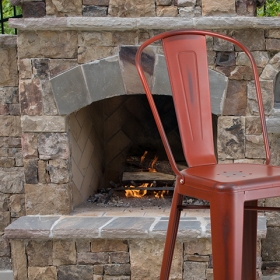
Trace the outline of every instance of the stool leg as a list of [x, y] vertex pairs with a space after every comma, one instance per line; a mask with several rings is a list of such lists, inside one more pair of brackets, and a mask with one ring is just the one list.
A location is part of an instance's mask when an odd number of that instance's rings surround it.
[[214, 280], [242, 280], [242, 246], [244, 205], [243, 195], [239, 194], [218, 193], [214, 195], [210, 202], [211, 227], [212, 243], [213, 264]]
[[169, 219], [166, 238], [164, 250], [160, 276], [160, 280], [168, 280], [170, 272], [172, 261], [174, 250], [177, 234], [179, 225], [181, 210], [178, 209], [178, 206], [182, 205], [183, 197], [183, 195], [180, 195], [176, 190], [176, 186], [175, 188], [172, 201], [172, 202]]
[[[243, 267], [242, 280], [256, 280], [256, 259], [257, 233], [257, 211], [251, 211], [245, 210], [244, 215], [244, 222], [243, 245]], [[251, 201], [245, 202], [245, 206], [257, 206], [258, 201], [256, 199], [255, 201]]]

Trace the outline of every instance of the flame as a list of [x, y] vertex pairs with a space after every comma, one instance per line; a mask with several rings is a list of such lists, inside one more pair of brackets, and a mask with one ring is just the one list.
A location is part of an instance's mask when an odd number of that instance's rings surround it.
[[[148, 188], [153, 186], [153, 183], [144, 183], [138, 187], [143, 188], [143, 190], [134, 190], [132, 189], [136, 187], [132, 185], [130, 185], [128, 190], [125, 190], [125, 196], [128, 197], [140, 198], [145, 196], [147, 194]], [[158, 159], [158, 158], [159, 157], [155, 156], [151, 163], [149, 169], [148, 167], [148, 172], [157, 172], [157, 171], [154, 166]], [[154, 191], [155, 198], [164, 198], [164, 194], [168, 193], [169, 192], [164, 190], [162, 191]], [[141, 166], [148, 152], [149, 151], [145, 151], [143, 155], [141, 156], [140, 161], [140, 166]]]

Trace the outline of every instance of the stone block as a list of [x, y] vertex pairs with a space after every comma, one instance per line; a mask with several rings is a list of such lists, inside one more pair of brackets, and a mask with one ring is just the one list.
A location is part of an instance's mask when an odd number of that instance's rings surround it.
[[100, 239], [98, 240], [92, 240], [91, 243], [91, 252], [119, 252], [123, 251], [124, 252], [128, 252], [128, 245], [126, 241], [120, 240]]
[[45, 184], [46, 183], [50, 183], [50, 180], [49, 175], [46, 168], [46, 161], [40, 160], [38, 162], [38, 179], [39, 183]]
[[208, 268], [208, 263], [204, 262], [195, 262], [187, 261], [185, 262], [184, 263], [184, 268], [183, 279], [192, 279], [194, 280], [205, 279], [206, 272], [207, 266]]
[[32, 68], [31, 59], [19, 59], [18, 63], [19, 73], [19, 78], [22, 79], [31, 79], [32, 77]]
[[262, 257], [263, 261], [279, 261], [280, 257], [279, 246], [278, 247], [280, 240], [280, 227], [268, 227], [267, 231], [267, 235], [265, 239], [262, 242]]
[[23, 194], [14, 194], [10, 196], [10, 207], [11, 217], [14, 218], [18, 218], [25, 215], [25, 195]]
[[11, 240], [10, 242], [11, 246], [12, 260], [13, 270], [14, 276], [14, 280], [28, 280], [27, 271], [27, 261], [25, 249], [24, 241], [16, 240]]
[[25, 182], [28, 184], [37, 184], [38, 182], [38, 159], [24, 159], [23, 162], [24, 162], [24, 166]]
[[82, 6], [82, 1], [80, 0], [68, 1], [70, 0], [64, 0], [60, 1], [56, 0], [48, 0], [47, 2], [46, 0], [47, 8], [47, 15], [66, 16], [81, 16]]
[[247, 83], [243, 81], [231, 80], [229, 80], [228, 85], [226, 96], [226, 98], [224, 102], [223, 115], [242, 116], [244, 116], [246, 112], [247, 104]]
[[245, 150], [246, 150], [245, 154], [246, 158], [265, 158], [264, 142], [263, 139], [262, 135], [246, 135], [245, 140]]
[[68, 117], [60, 116], [22, 116], [21, 118], [22, 126], [22, 130], [25, 132], [65, 132], [67, 128], [66, 122], [67, 118]]
[[41, 115], [42, 113], [42, 91], [41, 87], [40, 82], [37, 78], [33, 80], [20, 80], [19, 85], [19, 95], [21, 106], [21, 113], [24, 115]]
[[50, 182], [53, 183], [60, 184], [69, 182], [69, 164], [68, 160], [59, 159], [55, 159], [53, 160], [49, 160], [47, 164], [46, 170], [48, 171], [50, 178]]
[[18, 87], [0, 87], [0, 103], [4, 105], [13, 104], [15, 104], [19, 103]]
[[5, 194], [1, 192], [0, 195], [0, 212], [4, 212], [9, 210], [10, 204], [10, 199], [9, 201], [10, 195], [6, 194]]
[[59, 74], [61, 74], [70, 69], [76, 67], [78, 64], [76, 59], [50, 59], [49, 64], [49, 74], [51, 79]]
[[242, 0], [236, 2], [236, 9], [237, 15], [246, 16], [256, 16], [257, 9], [256, 2], [252, 1]]
[[86, 252], [82, 253], [78, 253], [77, 256], [77, 263], [83, 265], [91, 264], [92, 265], [97, 265], [109, 263], [109, 253], [105, 252], [99, 252], [95, 253], [89, 252]]
[[3, 236], [5, 235], [0, 235], [0, 257], [10, 257], [10, 247], [8, 239]]
[[15, 162], [14, 158], [0, 158], [0, 169], [1, 167], [4, 168], [10, 168], [15, 166]]
[[167, 6], [172, 4], [172, 0], [156, 0], [156, 5], [160, 6], [163, 5], [163, 6], [167, 5]]
[[107, 275], [115, 276], [130, 275], [130, 265], [128, 264], [116, 264], [118, 265], [112, 264], [106, 264], [108, 265], [104, 265], [104, 274]]
[[57, 274], [59, 280], [70, 280], [68, 279], [75, 280], [81, 280], [79, 279], [88, 280], [92, 280], [93, 278], [93, 266], [87, 265], [63, 265], [65, 266], [60, 266], [57, 268], [58, 272]]
[[262, 134], [262, 127], [260, 122], [260, 118], [258, 117], [253, 117], [248, 116], [245, 120], [245, 134], [248, 135], [258, 135]]
[[278, 29], [269, 29], [265, 32], [267, 32], [266, 34], [268, 38], [275, 38], [280, 39], [280, 33]]
[[[153, 239], [140, 240], [134, 239], [130, 241], [130, 250], [131, 272], [131, 279], [135, 280], [152, 279], [157, 279], [159, 275], [160, 271], [161, 264], [164, 245], [164, 242], [157, 239], [153, 240]], [[182, 243], [176, 242], [172, 265], [170, 277], [172, 279], [182, 279], [183, 254], [182, 249]], [[149, 254], [146, 253], [149, 252]]]
[[196, 10], [194, 7], [178, 7], [178, 15], [179, 17], [183, 17], [192, 18], [198, 16], [195, 14]]
[[13, 167], [15, 168], [1, 168], [0, 171], [1, 191], [1, 192], [9, 194], [18, 193], [23, 193], [24, 185], [24, 173], [23, 168], [17, 167]]
[[72, 208], [71, 203], [71, 192], [70, 188], [67, 184], [63, 185], [47, 184], [34, 185], [30, 184], [25, 184], [26, 202], [26, 214], [29, 215], [38, 215], [36, 214], [47, 215], [62, 214], [66, 215], [70, 213]]
[[75, 242], [73, 241], [58, 240], [54, 240], [53, 243], [53, 264], [57, 266], [66, 265], [76, 264], [76, 253]]
[[266, 39], [266, 49], [270, 51], [279, 51], [280, 49], [280, 40], [278, 39], [268, 39], [270, 38]]
[[130, 0], [128, 6], [128, 1], [126, 0], [111, 0], [109, 4], [109, 8], [108, 13], [110, 16], [117, 17], [151, 17], [155, 16], [155, 1], [153, 0], [145, 0], [140, 2], [137, 0]]
[[17, 53], [16, 48], [0, 48], [0, 65], [5, 65], [5, 67], [1, 67], [0, 83], [0, 87], [3, 86], [16, 86], [18, 85], [18, 81], [17, 60]]
[[211, 255], [212, 253], [212, 248], [211, 241], [208, 239], [198, 238], [200, 239], [194, 239], [187, 242], [184, 242], [184, 254], [191, 255]]
[[0, 136], [21, 136], [21, 126], [20, 117], [18, 116], [0, 116]]
[[21, 4], [23, 18], [37, 18], [44, 17], [46, 14], [46, 8], [45, 1], [37, 1], [33, 2], [29, 1], [23, 1]]
[[[270, 114], [270, 113], [273, 108], [274, 102], [273, 104], [273, 99], [274, 99], [272, 95], [274, 84], [272, 80], [263, 80], [265, 81], [260, 81], [264, 110], [265, 114]], [[253, 82], [249, 82], [247, 88], [248, 108], [251, 115], [258, 115], [259, 113], [257, 100], [256, 96], [255, 85]]]
[[[48, 58], [77, 58], [77, 45], [78, 39], [76, 31], [67, 31], [62, 31], [25, 31], [21, 32], [18, 36], [18, 52], [19, 58], [31, 58], [35, 57]], [[67, 44], [64, 43], [67, 42]]]
[[279, 72], [280, 70], [280, 66], [279, 61], [280, 57], [280, 53], [278, 53], [272, 57], [269, 62], [265, 67], [260, 77], [261, 79], [266, 80], [273, 80]]
[[[0, 257], [0, 272], [4, 271], [8, 271], [12, 269], [12, 266], [10, 257]], [[0, 274], [1, 276], [2, 278], [2, 274]], [[5, 275], [4, 276], [5, 278]]]
[[[266, 66], [269, 61], [269, 56], [267, 52], [265, 51], [253, 51], [252, 54], [257, 66], [262, 68]], [[247, 55], [243, 52], [239, 52], [237, 55], [236, 61], [236, 65], [252, 66]]]
[[173, 3], [179, 7], [194, 7], [196, 4], [196, 0], [175, 0], [175, 3]]
[[[22, 152], [23, 158], [27, 159], [34, 158], [38, 158], [38, 146], [37, 135], [32, 133], [23, 133], [21, 137], [22, 148]], [[24, 123], [24, 120], [21, 122]]]
[[52, 241], [48, 240], [49, 241], [39, 240], [41, 241], [33, 240], [29, 240], [26, 246], [27, 257], [28, 259], [28, 266], [31, 267], [42, 267], [51, 266], [53, 262], [52, 257], [52, 249], [53, 245]]
[[82, 10], [82, 12], [83, 16], [88, 17], [106, 17], [108, 12], [108, 7], [92, 6], [84, 6]]
[[69, 159], [70, 155], [69, 146], [69, 141], [68, 137], [66, 133], [43, 133], [39, 135], [38, 140], [38, 144], [39, 158], [45, 160], [60, 158], [61, 159]]
[[32, 69], [33, 75], [35, 78], [39, 78], [40, 80], [44, 80], [49, 78], [49, 60], [48, 58], [44, 58], [40, 59], [36, 58], [31, 60], [32, 62]]
[[98, 46], [93, 48], [82, 46], [80, 46], [78, 50], [79, 54], [78, 55], [78, 61], [80, 64], [89, 62], [100, 59], [116, 55], [118, 51], [118, 47]]
[[47, 267], [28, 267], [28, 279], [31, 280], [57, 280], [57, 268], [53, 266], [49, 266]]
[[10, 213], [9, 211], [4, 211], [6, 212], [0, 212], [0, 236], [4, 231], [5, 227], [6, 227], [10, 224], [11, 220]]
[[76, 240], [76, 247], [77, 253], [91, 252], [90, 251], [91, 242], [89, 240], [79, 239], [81, 240]]
[[[251, 51], [262, 51], [266, 50], [264, 34], [264, 30], [262, 29], [241, 29], [239, 30], [235, 30], [233, 34], [233, 37], [242, 43]], [[240, 52], [240, 48], [236, 47], [238, 51], [239, 50]]]
[[109, 253], [110, 263], [122, 264], [129, 263], [130, 259], [129, 253], [127, 252], [111, 252]]
[[226, 15], [232, 15], [236, 13], [235, 10], [235, 2], [234, 0], [226, 1], [227, 2], [220, 0], [202, 0], [202, 12], [203, 16]]
[[178, 13], [178, 8], [175, 6], [157, 6], [156, 11], [156, 16], [159, 17], [177, 17]]
[[222, 39], [216, 38], [214, 38], [213, 43], [213, 50], [215, 51], [226, 52], [224, 51], [229, 52], [235, 51], [234, 50], [234, 45], [230, 42], [226, 41]]
[[245, 137], [244, 133], [245, 127], [245, 121], [243, 117], [228, 117], [224, 116], [218, 118], [218, 135], [217, 140], [218, 138], [217, 144], [218, 154], [220, 159], [239, 159], [245, 157]]
[[83, 5], [87, 5], [90, 6], [94, 5], [99, 6], [108, 6], [109, 4], [109, 0], [83, 0]]

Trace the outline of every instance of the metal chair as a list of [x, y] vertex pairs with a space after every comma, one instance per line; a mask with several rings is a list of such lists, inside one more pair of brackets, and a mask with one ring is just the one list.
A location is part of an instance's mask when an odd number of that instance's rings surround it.
[[[170, 163], [176, 175], [176, 182], [170, 214], [161, 270], [160, 279], [165, 280], [169, 278], [170, 271], [173, 254], [179, 223], [181, 210], [192, 206], [182, 206], [183, 196], [188, 196], [209, 201], [210, 209], [214, 280], [256, 280], [257, 210], [280, 210], [279, 208], [263, 207], [258, 207], [258, 199], [280, 196], [280, 167], [270, 166], [270, 152], [257, 67], [252, 56], [247, 48], [235, 39], [219, 34], [208, 31], [192, 30], [182, 30], [162, 33], [146, 41], [140, 46], [136, 55], [136, 66], [150, 105]], [[218, 164], [215, 155], [213, 137], [207, 57], [206, 36], [211, 36], [231, 42], [245, 52], [250, 60], [254, 77], [259, 108], [260, 120], [262, 125], [266, 160], [265, 164], [238, 163], [234, 164]], [[182, 171], [178, 169], [167, 139], [150, 89], [141, 65], [141, 55], [144, 49], [157, 40], [161, 40], [165, 56], [184, 154], [189, 167]]]

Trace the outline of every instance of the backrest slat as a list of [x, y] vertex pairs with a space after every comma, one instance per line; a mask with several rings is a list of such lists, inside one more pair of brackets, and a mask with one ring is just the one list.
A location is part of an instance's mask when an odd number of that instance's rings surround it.
[[208, 71], [206, 41], [205, 36], [201, 35], [186, 35], [169, 36], [162, 40], [173, 96], [184, 154], [189, 167], [216, 163], [213, 139], [212, 119], [210, 93], [210, 89]]

